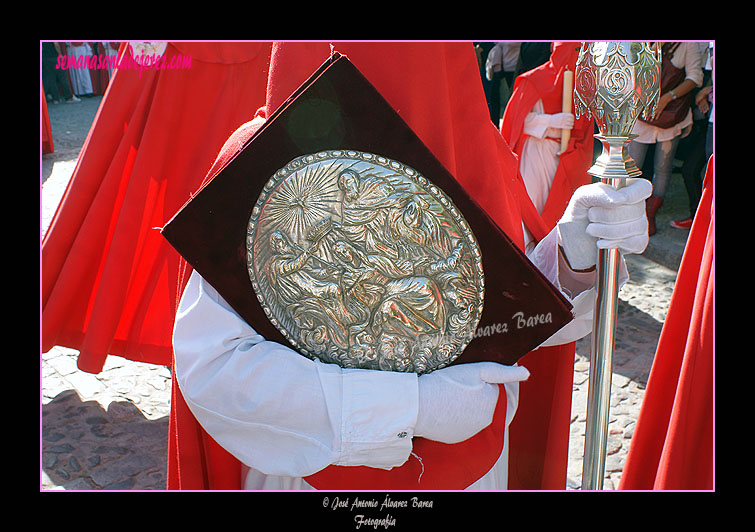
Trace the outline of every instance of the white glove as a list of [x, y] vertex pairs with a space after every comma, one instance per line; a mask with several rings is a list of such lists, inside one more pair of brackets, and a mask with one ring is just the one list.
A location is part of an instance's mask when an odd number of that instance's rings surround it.
[[549, 127], [557, 129], [565, 129], [570, 130], [573, 128], [575, 119], [573, 114], [564, 112], [565, 113], [559, 113], [548, 115], [548, 123]]
[[499, 388], [497, 384], [511, 383], [526, 380], [529, 376], [529, 372], [526, 368], [517, 366], [508, 366], [492, 362], [478, 362], [447, 367], [419, 377], [419, 407], [415, 435], [444, 443], [458, 443], [471, 437], [489, 425], [492, 421], [498, 398]]
[[641, 178], [627, 178], [625, 187], [618, 190], [603, 183], [595, 183], [582, 186], [575, 191], [557, 227], [563, 250], [572, 269], [581, 270], [594, 266], [597, 258], [596, 246], [602, 249], [617, 248], [626, 253], [640, 254], [644, 251], [648, 243], [648, 225], [645, 208], [645, 201], [652, 193], [652, 184], [648, 180]]

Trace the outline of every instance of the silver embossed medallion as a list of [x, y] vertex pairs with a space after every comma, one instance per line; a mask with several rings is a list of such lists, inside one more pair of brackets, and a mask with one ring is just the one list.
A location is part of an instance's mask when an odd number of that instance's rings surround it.
[[306, 356], [346, 367], [424, 373], [447, 365], [458, 357], [473, 337], [482, 312], [484, 297], [484, 277], [479, 246], [465, 219], [445, 193], [413, 169], [397, 161], [369, 153], [333, 149], [296, 158], [270, 178], [253, 209], [247, 230], [247, 264], [253, 288], [267, 316], [297, 350]]

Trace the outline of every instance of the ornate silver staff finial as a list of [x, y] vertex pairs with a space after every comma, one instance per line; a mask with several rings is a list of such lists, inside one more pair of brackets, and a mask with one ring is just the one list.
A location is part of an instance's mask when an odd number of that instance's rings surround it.
[[[575, 72], [575, 114], [578, 119], [584, 112], [593, 117], [600, 133], [594, 136], [603, 144], [603, 151], [588, 172], [607, 184], [619, 189], [625, 185], [626, 178], [640, 176], [641, 172], [627, 152], [627, 146], [634, 136], [631, 131], [639, 115], [653, 118], [659, 97], [661, 53], [660, 43], [640, 42], [584, 42], [581, 48]], [[618, 294], [619, 253], [617, 249], [599, 249], [597, 263], [596, 302], [594, 313], [582, 487], [587, 490], [602, 489], [604, 475]]]
[[624, 149], [633, 138], [632, 129], [638, 117], [642, 114], [643, 118], [654, 117], [660, 91], [660, 69], [661, 55], [659, 43], [637, 42], [594, 42], [582, 44], [575, 73], [575, 114], [578, 119], [583, 113], [594, 118], [599, 130], [597, 137], [603, 144], [603, 152], [588, 172], [599, 179], [619, 179], [638, 176], [642, 174]]

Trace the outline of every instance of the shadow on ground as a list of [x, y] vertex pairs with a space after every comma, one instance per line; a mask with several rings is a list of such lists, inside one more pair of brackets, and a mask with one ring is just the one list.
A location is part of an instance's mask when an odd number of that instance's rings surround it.
[[43, 479], [43, 488], [73, 490], [148, 490], [165, 489], [166, 482], [168, 427], [168, 417], [153, 420], [147, 419], [133, 403], [126, 401], [110, 403], [106, 410], [98, 401], [83, 401], [75, 390], [65, 390], [42, 407], [42, 470], [47, 477]]

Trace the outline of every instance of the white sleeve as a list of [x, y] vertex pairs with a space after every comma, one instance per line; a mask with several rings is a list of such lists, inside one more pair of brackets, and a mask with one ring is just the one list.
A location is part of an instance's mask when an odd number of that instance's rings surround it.
[[[571, 270], [559, 251], [559, 239], [558, 232], [555, 228], [535, 246], [528, 246], [527, 256], [532, 262], [561, 293], [569, 300], [573, 307], [572, 312], [575, 318], [540, 345], [542, 346], [563, 345], [580, 339], [592, 331], [593, 311], [595, 300], [595, 290], [596, 272], [576, 272]], [[629, 277], [623, 256], [620, 261], [619, 278], [619, 287], [623, 286]]]
[[542, 109], [542, 104], [538, 101], [539, 105], [535, 105], [531, 111], [526, 115], [523, 127], [523, 133], [530, 136], [538, 138], [544, 138], [549, 129], [550, 115], [544, 113]]
[[539, 139], [544, 139], [547, 137], [560, 138], [561, 133], [561, 129], [551, 127], [550, 123], [553, 115], [546, 113], [542, 100], [538, 100], [525, 118], [523, 126], [523, 133], [531, 137]]
[[678, 68], [683, 68], [685, 71], [685, 80], [690, 80], [694, 82], [697, 87], [702, 86], [703, 79], [702, 60], [697, 43], [689, 42], [682, 42], [672, 58], [672, 64]]
[[364, 370], [347, 370], [334, 365], [308, 359], [286, 346], [266, 340], [252, 329], [218, 294], [201, 276], [194, 272], [187, 285], [178, 308], [174, 331], [175, 373], [180, 389], [190, 409], [204, 429], [223, 447], [245, 464], [268, 475], [299, 477], [315, 473], [329, 465], [361, 465], [389, 469], [405, 462], [410, 455], [418, 405], [417, 374]]

